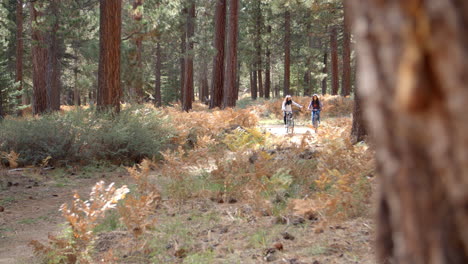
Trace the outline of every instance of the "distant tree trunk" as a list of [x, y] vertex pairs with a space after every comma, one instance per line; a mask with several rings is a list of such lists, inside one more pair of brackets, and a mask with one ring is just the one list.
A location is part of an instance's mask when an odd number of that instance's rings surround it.
[[290, 20], [290, 11], [286, 9], [284, 16], [285, 24], [284, 33], [285, 31], [284, 44], [284, 51], [285, 55], [284, 62], [284, 83], [283, 94], [286, 95], [290, 93], [290, 33], [291, 29]]
[[37, 10], [34, 2], [30, 3], [31, 18], [32, 38], [33, 42], [32, 47], [33, 80], [33, 114], [40, 114], [44, 113], [47, 109], [47, 101], [46, 78], [47, 54], [47, 47], [44, 35], [43, 34], [39, 27], [43, 24], [42, 19], [43, 21], [44, 11], [42, 7], [43, 3], [37, 3], [39, 10]]
[[162, 106], [161, 85], [161, 78], [162, 58], [160, 41], [159, 39], [156, 45], [155, 68], [155, 86], [154, 99], [155, 99], [154, 103], [156, 107], [160, 107]]
[[235, 107], [236, 103], [236, 88], [237, 66], [237, 48], [238, 26], [238, 0], [230, 0], [229, 9], [229, 28], [227, 44], [226, 72], [226, 80], [224, 88], [224, 107]]
[[79, 106], [80, 104], [80, 95], [78, 85], [78, 56], [77, 51], [78, 53], [77, 47], [75, 47], [74, 50], [75, 61], [73, 69], [74, 77], [74, 90], [73, 88], [74, 94], [74, 104], [75, 106]]
[[[304, 96], [310, 96], [311, 94], [311, 82], [310, 78], [311, 72], [311, 68], [312, 54], [308, 54], [306, 58], [306, 70], [304, 74]], [[306, 33], [308, 37], [308, 45], [311, 50], [313, 47], [313, 40], [311, 34], [311, 26], [310, 17], [309, 19], [306, 26]]]
[[466, 59], [468, 55], [468, 2], [444, 0], [408, 0], [404, 1], [386, 0], [361, 0], [351, 1], [357, 22], [354, 31], [358, 45], [356, 45], [358, 65], [358, 87], [364, 106], [364, 112], [373, 141], [376, 157], [379, 179], [376, 240], [379, 263], [412, 264], [439, 264], [468, 263], [468, 168], [468, 96], [466, 78], [468, 74]]
[[[181, 40], [180, 53], [181, 51], [180, 64], [180, 101], [182, 104], [184, 99], [185, 75], [185, 64], [186, 44], [186, 27], [184, 23], [183, 23], [181, 27], [182, 29]], [[183, 16], [187, 16], [187, 8], [183, 8], [182, 13]]]
[[[271, 82], [271, 74], [270, 70], [271, 66], [271, 56], [270, 47], [271, 46], [267, 45], [266, 50], [265, 73], [265, 98], [269, 99], [270, 98]], [[267, 34], [270, 35], [271, 35], [271, 25], [268, 25], [267, 30]]]
[[51, 112], [60, 110], [60, 98], [61, 82], [60, 77], [61, 73], [60, 60], [60, 44], [58, 36], [59, 23], [58, 18], [58, 2], [55, 0], [51, 0], [49, 3], [48, 13], [52, 23], [51, 22], [50, 28], [46, 35], [46, 41], [48, 48], [47, 68], [46, 79], [47, 101], [47, 110]]
[[256, 13], [255, 11], [256, 20], [255, 29], [256, 33], [255, 38], [256, 60], [256, 68], [257, 72], [258, 86], [259, 97], [262, 98], [264, 97], [263, 83], [262, 72], [263, 67], [262, 66], [262, 46], [261, 42], [262, 34], [262, 16], [261, 1], [256, 1]]
[[224, 64], [225, 52], [224, 48], [226, 35], [226, 0], [217, 0], [215, 15], [215, 25], [214, 46], [216, 53], [213, 63], [213, 74], [211, 92], [212, 96], [211, 97], [210, 108], [222, 107], [223, 99], [224, 68]]
[[202, 67], [200, 78], [200, 101], [205, 104], [207, 104], [209, 103], [208, 98], [209, 100], [209, 91], [208, 72], [208, 64], [203, 58]]
[[120, 101], [122, 93], [120, 79], [120, 56], [121, 52], [120, 48], [121, 42], [121, 20], [122, 0], [100, 0], [100, 32], [99, 37], [100, 51], [99, 56], [98, 79], [97, 101], [97, 105], [100, 110], [103, 110], [107, 108], [112, 108], [115, 113], [120, 112]]
[[323, 79], [322, 80], [322, 95], [325, 95], [327, 92], [327, 80], [328, 70], [327, 63], [328, 61], [327, 56], [328, 54], [326, 49], [323, 56], [323, 60], [324, 66], [322, 70], [322, 72], [324, 75]]
[[[16, 27], [17, 25], [16, 34], [16, 77], [14, 81], [19, 82], [18, 91], [22, 91], [23, 87], [23, 0], [16, 0]], [[24, 93], [23, 96], [20, 95], [17, 97], [18, 101], [22, 100], [22, 105], [26, 105], [25, 99], [26, 95]]]
[[362, 111], [361, 101], [358, 89], [355, 89], [354, 100], [353, 119], [352, 121], [351, 140], [352, 143], [355, 144], [364, 140], [367, 135], [367, 130], [365, 125], [363, 116]]
[[[343, 55], [342, 84], [342, 88], [341, 92], [342, 96], [349, 96], [351, 91], [351, 62], [350, 58], [351, 50], [350, 36], [349, 19], [348, 8], [344, 8], [344, 22], [343, 45]], [[349, 1], [343, 0], [343, 5], [346, 6]]]
[[185, 72], [184, 91], [183, 106], [183, 110], [187, 112], [192, 109], [192, 105], [194, 92], [193, 65], [193, 53], [194, 43], [193, 39], [194, 33], [195, 11], [195, 0], [191, 0], [189, 9], [188, 9], [186, 29], [187, 34], [186, 37], [186, 44], [185, 67]]
[[135, 78], [133, 84], [135, 90], [135, 94], [137, 98], [137, 101], [141, 101], [144, 96], [143, 85], [143, 78], [142, 49], [143, 39], [141, 22], [143, 17], [142, 8], [144, 0], [134, 0], [133, 3], [132, 17], [137, 28], [137, 32], [138, 32], [135, 36], [133, 40], [135, 44], [135, 68], [134, 73]]
[[[237, 73], [236, 80], [236, 92], [235, 90], [236, 102], [239, 98], [240, 81], [240, 78], [241, 64], [240, 60], [236, 60], [238, 61], [237, 64], [237, 71], [236, 75]], [[239, 30], [238, 31], [239, 33]], [[238, 37], [239, 39], [239, 36]]]
[[306, 72], [304, 74], [304, 96], [308, 96], [312, 95], [310, 93], [310, 81], [311, 83], [310, 77], [310, 73], [307, 69]]
[[331, 94], [333, 95], [337, 95], [339, 90], [339, 73], [338, 60], [337, 33], [337, 29], [334, 25], [330, 31], [331, 59], [331, 63], [332, 73], [331, 71], [332, 79], [332, 89]]
[[[253, 100], [256, 100], [258, 96], [257, 77], [257, 71], [254, 69], [251, 74], [252, 74], [251, 91], [251, 96]], [[255, 68], [254, 66], [253, 68]]]

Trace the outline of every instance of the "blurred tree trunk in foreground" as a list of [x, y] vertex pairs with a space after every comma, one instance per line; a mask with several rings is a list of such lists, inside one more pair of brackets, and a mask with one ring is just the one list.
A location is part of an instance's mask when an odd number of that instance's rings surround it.
[[354, 15], [354, 33], [357, 38], [358, 68], [358, 85], [364, 106], [364, 111], [375, 146], [380, 180], [377, 227], [377, 250], [381, 263], [428, 264], [468, 263], [468, 155], [468, 90], [466, 81], [468, 74], [468, 2], [460, 0], [408, 0], [404, 1], [390, 0], [356, 0], [351, 2]]

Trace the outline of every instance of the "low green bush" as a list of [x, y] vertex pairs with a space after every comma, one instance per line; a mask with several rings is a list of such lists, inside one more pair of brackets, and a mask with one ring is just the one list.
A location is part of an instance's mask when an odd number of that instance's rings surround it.
[[47, 114], [40, 117], [15, 119], [7, 119], [0, 121], [0, 151], [8, 152], [14, 151], [20, 155], [18, 161], [20, 165], [40, 165], [45, 158], [50, 157], [49, 162], [56, 164], [64, 164], [78, 162], [87, 164], [92, 161], [101, 160], [107, 160], [114, 163], [127, 165], [139, 162], [144, 158], [160, 157], [160, 151], [166, 148], [172, 135], [172, 131], [167, 123], [161, 119], [159, 112], [151, 108], [136, 107], [123, 110], [118, 116], [110, 113], [100, 113], [93, 110], [77, 110], [58, 113]]

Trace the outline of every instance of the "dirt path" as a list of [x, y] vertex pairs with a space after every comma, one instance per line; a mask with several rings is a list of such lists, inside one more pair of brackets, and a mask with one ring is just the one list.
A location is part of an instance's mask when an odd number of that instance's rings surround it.
[[[34, 259], [32, 249], [28, 244], [32, 240], [46, 241], [48, 234], [56, 234], [63, 229], [63, 225], [64, 221], [59, 211], [60, 205], [71, 200], [72, 195], [75, 190], [83, 197], [87, 197], [92, 187], [99, 179], [87, 179], [66, 175], [72, 179], [62, 178], [54, 178], [49, 175], [55, 172], [42, 173], [38, 174], [24, 172], [6, 173], [2, 180], [3, 184], [0, 194], [0, 205], [5, 209], [0, 214], [0, 264], [29, 263]], [[102, 180], [110, 183], [109, 175], [101, 174]]]

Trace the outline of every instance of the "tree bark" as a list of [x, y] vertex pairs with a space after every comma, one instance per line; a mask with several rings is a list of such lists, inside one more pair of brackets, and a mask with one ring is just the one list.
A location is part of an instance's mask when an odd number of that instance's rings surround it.
[[253, 100], [256, 100], [258, 96], [257, 79], [257, 72], [256, 70], [252, 70], [251, 75], [252, 76], [251, 81], [251, 96]]
[[[23, 0], [16, 0], [16, 27], [17, 25], [16, 34], [16, 76], [15, 81], [19, 83], [18, 91], [22, 91], [23, 87]], [[26, 104], [25, 99], [26, 95], [19, 95], [16, 100], [21, 101], [24, 106]]]
[[229, 9], [229, 27], [227, 47], [226, 70], [226, 80], [224, 88], [224, 107], [235, 107], [236, 103], [236, 88], [237, 66], [237, 48], [238, 26], [238, 0], [230, 0]]
[[60, 60], [60, 45], [58, 33], [59, 26], [58, 13], [59, 15], [58, 2], [55, 0], [49, 1], [48, 13], [49, 19], [52, 19], [52, 22], [46, 34], [46, 41], [48, 49], [46, 81], [47, 99], [47, 109], [49, 112], [56, 111], [60, 110], [60, 98], [61, 82], [60, 77], [61, 73]]
[[98, 74], [98, 79], [97, 102], [98, 109], [103, 110], [110, 107], [116, 113], [120, 112], [120, 101], [122, 93], [120, 79], [120, 59], [121, 51], [120, 47], [121, 43], [121, 20], [122, 0], [100, 0], [100, 38], [99, 40], [100, 48]]
[[159, 39], [156, 45], [155, 72], [155, 92], [154, 94], [155, 100], [154, 102], [156, 107], [160, 107], [162, 106], [161, 85], [161, 78], [162, 58], [160, 41]]
[[[185, 64], [186, 44], [186, 31], [185, 24], [184, 22], [181, 26], [181, 32], [182, 30], [181, 39], [181, 43], [180, 50], [181, 54], [180, 61], [180, 101], [182, 104], [185, 96], [184, 94], [185, 80]], [[187, 16], [187, 8], [183, 8], [182, 13], [183, 16]]]
[[331, 71], [332, 79], [332, 89], [331, 94], [333, 95], [337, 95], [339, 90], [339, 71], [338, 62], [337, 31], [337, 27], [333, 26], [330, 32], [331, 62], [332, 73]]
[[324, 66], [322, 70], [322, 72], [324, 75], [323, 79], [322, 80], [322, 95], [325, 95], [327, 92], [327, 83], [328, 69], [327, 65], [328, 61], [327, 56], [328, 54], [326, 49], [323, 56], [323, 60]]
[[351, 91], [351, 61], [350, 57], [351, 53], [351, 46], [349, 22], [349, 17], [347, 5], [348, 5], [349, 1], [343, 0], [344, 10], [344, 22], [343, 45], [343, 55], [342, 62], [343, 60], [342, 77], [342, 81], [341, 96], [349, 96]]
[[405, 1], [387, 0], [353, 0], [354, 34], [357, 38], [358, 84], [362, 97], [365, 115], [375, 148], [379, 178], [379, 187], [377, 217], [377, 250], [381, 263], [414, 264], [439, 264], [468, 263], [468, 178], [468, 92], [466, 86], [468, 47], [468, 2], [453, 0], [409, 0]]
[[363, 116], [361, 104], [361, 97], [358, 89], [355, 90], [354, 99], [353, 118], [352, 122], [351, 139], [352, 144], [355, 144], [359, 142], [364, 141], [366, 136], [367, 136], [367, 131]]
[[141, 22], [143, 17], [142, 8], [144, 0], [134, 0], [132, 7], [133, 8], [132, 13], [132, 17], [137, 28], [138, 33], [133, 36], [135, 36], [133, 40], [135, 45], [135, 69], [133, 73], [134, 77], [133, 85], [135, 90], [135, 94], [137, 98], [137, 101], [141, 101], [144, 96], [143, 85], [143, 76], [142, 51], [143, 45], [142, 24]]
[[261, 1], [256, 1], [256, 10], [255, 15], [256, 19], [255, 30], [256, 33], [255, 38], [256, 60], [256, 65], [258, 84], [257, 86], [258, 88], [259, 97], [262, 98], [264, 97], [263, 83], [262, 72], [263, 67], [262, 66], [262, 46], [261, 42], [262, 34], [262, 18]]
[[[269, 99], [270, 98], [271, 82], [271, 54], [269, 45], [268, 43], [266, 49], [265, 76], [265, 98]], [[271, 25], [268, 25], [267, 28], [267, 34], [270, 35], [271, 35]]]
[[208, 64], [204, 59], [202, 63], [202, 68], [200, 84], [200, 101], [205, 104], [209, 104], [209, 91], [208, 72]]
[[194, 86], [193, 73], [193, 53], [194, 43], [193, 39], [194, 33], [195, 8], [195, 4], [194, 0], [191, 0], [189, 9], [188, 9], [186, 29], [187, 34], [186, 37], [186, 44], [185, 67], [185, 72], [184, 91], [183, 110], [187, 112], [192, 109], [193, 95]]
[[214, 46], [216, 53], [213, 63], [213, 74], [211, 91], [211, 99], [210, 108], [222, 107], [223, 97], [224, 70], [224, 66], [225, 52], [224, 48], [226, 35], [226, 0], [218, 0], [217, 2], [215, 14], [215, 25]]
[[47, 48], [44, 35], [39, 27], [43, 26], [43, 22], [42, 22], [44, 14], [42, 3], [37, 3], [38, 7], [33, 1], [30, 3], [32, 38], [34, 42], [32, 45], [32, 53], [33, 75], [33, 114], [41, 114], [47, 111], [47, 106], [46, 74], [47, 56]]
[[291, 19], [289, 10], [286, 10], [284, 16], [285, 23], [285, 27], [284, 32], [285, 30], [284, 45], [284, 51], [285, 55], [284, 62], [284, 82], [283, 95], [286, 95], [290, 93], [290, 40], [291, 28], [290, 21]]

